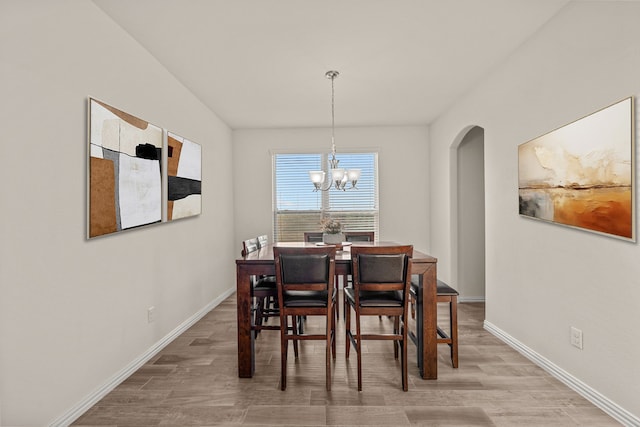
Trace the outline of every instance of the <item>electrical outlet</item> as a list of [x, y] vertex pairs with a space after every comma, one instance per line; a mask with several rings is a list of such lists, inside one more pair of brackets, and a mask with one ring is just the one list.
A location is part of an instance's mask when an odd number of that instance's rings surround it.
[[583, 348], [583, 335], [582, 330], [575, 328], [576, 327], [571, 327], [571, 344], [576, 347], [582, 350]]
[[148, 323], [151, 323], [155, 321], [156, 319], [155, 307], [153, 306], [152, 306], [148, 308], [147, 313], [147, 317]]

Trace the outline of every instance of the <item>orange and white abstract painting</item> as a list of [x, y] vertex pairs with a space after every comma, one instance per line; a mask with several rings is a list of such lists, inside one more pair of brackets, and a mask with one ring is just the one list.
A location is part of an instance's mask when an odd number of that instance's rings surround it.
[[519, 169], [519, 211], [520, 215], [605, 234], [624, 239], [635, 241], [634, 207], [634, 99], [630, 97], [586, 117], [520, 145], [518, 149]]

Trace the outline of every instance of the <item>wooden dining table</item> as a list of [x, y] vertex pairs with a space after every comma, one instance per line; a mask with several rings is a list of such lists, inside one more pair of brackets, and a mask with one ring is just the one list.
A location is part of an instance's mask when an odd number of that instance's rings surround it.
[[[416, 307], [417, 361], [421, 377], [425, 379], [437, 379], [437, 326], [436, 322], [437, 266], [437, 259], [414, 249], [412, 260], [411, 274], [419, 276], [419, 289]], [[255, 371], [255, 332], [252, 328], [252, 307], [251, 276], [258, 275], [275, 275], [275, 269], [273, 251], [273, 243], [236, 260], [237, 282], [237, 325], [238, 347], [238, 375], [242, 378], [251, 378]], [[335, 262], [337, 276], [346, 276], [351, 274], [351, 253], [348, 247], [343, 250], [337, 251]], [[399, 245], [394, 242], [354, 242], [352, 246], [388, 246]], [[276, 246], [295, 246], [300, 247], [317, 245], [315, 243], [299, 242], [279, 242]]]

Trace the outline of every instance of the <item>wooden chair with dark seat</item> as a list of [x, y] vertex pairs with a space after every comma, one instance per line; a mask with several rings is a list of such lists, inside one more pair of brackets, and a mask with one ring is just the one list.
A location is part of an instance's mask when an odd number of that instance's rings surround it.
[[[375, 231], [345, 231], [344, 233], [346, 242], [374, 242], [375, 238]], [[350, 285], [352, 281], [352, 277], [349, 275], [344, 275], [340, 277], [342, 277], [343, 289]], [[346, 307], [346, 298], [343, 305], [343, 312], [346, 316], [347, 305]]]
[[[257, 316], [261, 318], [261, 322], [267, 323], [270, 317], [278, 317], [279, 313], [277, 307], [277, 292], [275, 292], [271, 295], [265, 297], [261, 306], [256, 309]], [[275, 281], [275, 275], [261, 275], [258, 279], [262, 284], [263, 287], [267, 287], [275, 289], [276, 286]], [[267, 235], [261, 235], [256, 238], [258, 249], [263, 249], [269, 245], [269, 240]], [[279, 330], [279, 326], [274, 328], [268, 328]]]
[[[308, 243], [319, 243], [323, 242], [323, 232], [304, 232], [304, 241]], [[334, 282], [336, 291], [339, 289], [339, 277], [343, 277], [343, 286], [346, 285], [347, 277], [345, 276], [336, 276], [335, 283]]]
[[[437, 341], [438, 344], [447, 344], [450, 348], [450, 355], [453, 368], [458, 368], [458, 335], [457, 312], [458, 297], [459, 293], [456, 290], [440, 280], [437, 280], [437, 295], [436, 299], [437, 303], [447, 303], [449, 311], [449, 322], [448, 333], [443, 330], [440, 326], [437, 326], [437, 332], [438, 336]], [[417, 280], [412, 280], [410, 293], [412, 317], [415, 317], [415, 304], [418, 303], [418, 284]], [[410, 332], [410, 337], [414, 344], [418, 345], [418, 339], [422, 336], [420, 330], [415, 333]], [[421, 325], [420, 320], [416, 324]]]
[[321, 232], [304, 232], [304, 240], [305, 242], [309, 242], [316, 243], [323, 242], [323, 233]]
[[[252, 295], [255, 302], [252, 308], [253, 315], [252, 328], [258, 334], [263, 330], [280, 330], [279, 325], [264, 325], [265, 321], [270, 317], [279, 317], [278, 309], [270, 307], [269, 302], [277, 300], [277, 290], [274, 276], [260, 276], [258, 277], [252, 277]], [[246, 256], [251, 253], [258, 251], [260, 249], [257, 237], [243, 241], [242, 256]]]
[[[298, 247], [274, 246], [274, 258], [280, 315], [281, 357], [281, 389], [286, 390], [286, 378], [288, 347], [289, 340], [295, 342], [302, 340], [326, 340], [326, 390], [331, 390], [331, 353], [335, 359], [335, 329], [336, 319], [334, 286], [336, 246]], [[296, 325], [296, 319], [303, 316], [321, 316], [325, 317], [326, 326], [324, 334], [304, 334]], [[292, 328], [288, 327], [288, 316], [292, 316]]]
[[375, 231], [344, 231], [345, 239], [348, 242], [373, 242], [375, 239]]
[[[352, 344], [357, 353], [358, 390], [362, 391], [362, 340], [392, 340], [394, 344], [394, 358], [398, 359], [398, 349], [400, 349], [401, 357], [402, 387], [404, 391], [408, 391], [407, 362], [407, 323], [409, 292], [411, 278], [410, 273], [411, 260], [413, 252], [413, 245], [400, 245], [394, 246], [359, 247], [354, 245], [351, 250], [353, 287], [345, 289], [344, 293], [348, 306], [346, 314], [346, 357], [349, 358], [350, 348]], [[361, 316], [391, 316], [394, 320], [393, 332], [389, 334], [363, 334], [361, 328]], [[351, 308], [355, 311], [356, 328], [355, 333], [351, 331]]]

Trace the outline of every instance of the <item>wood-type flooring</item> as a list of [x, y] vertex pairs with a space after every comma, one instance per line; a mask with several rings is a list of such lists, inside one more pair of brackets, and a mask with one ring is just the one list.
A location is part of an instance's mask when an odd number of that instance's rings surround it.
[[[280, 391], [280, 347], [278, 331], [263, 331], [256, 341], [256, 372], [252, 379], [240, 379], [237, 374], [236, 303], [235, 293], [171, 343], [79, 418], [73, 425], [122, 427], [165, 426], [417, 426], [618, 426], [615, 420], [483, 329], [484, 303], [459, 303], [459, 369], [452, 369], [447, 345], [438, 345], [438, 380], [422, 380], [417, 370], [415, 345], [409, 343], [409, 392], [402, 392], [399, 361], [394, 360], [392, 342], [365, 342], [363, 350], [363, 392], [357, 392], [356, 356], [352, 350], [349, 360], [345, 359], [344, 320], [338, 323], [338, 354], [332, 368], [332, 391], [325, 390], [324, 341], [308, 341], [300, 343], [300, 357], [296, 361], [290, 348], [286, 391]], [[391, 320], [374, 318], [366, 318], [366, 329], [375, 330], [391, 327]], [[438, 324], [447, 325], [447, 305], [439, 305]], [[306, 329], [321, 328], [323, 320], [309, 317]]]

